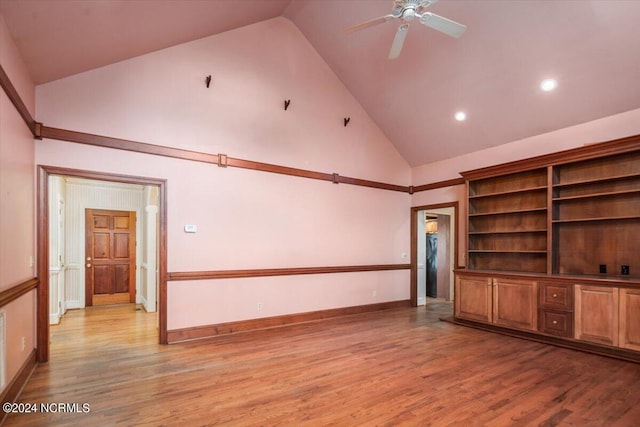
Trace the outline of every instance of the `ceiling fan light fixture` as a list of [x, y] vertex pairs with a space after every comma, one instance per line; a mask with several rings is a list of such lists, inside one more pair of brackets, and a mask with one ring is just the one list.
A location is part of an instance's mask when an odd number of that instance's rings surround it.
[[466, 120], [467, 116], [465, 112], [463, 111], [459, 111], [454, 114], [454, 116], [455, 120], [461, 122]]
[[550, 92], [556, 89], [558, 84], [557, 80], [556, 80], [552, 78], [547, 78], [549, 79], [544, 79], [540, 84], [540, 89], [545, 92]]
[[348, 28], [343, 31], [348, 34], [393, 20], [400, 20], [400, 26], [397, 31], [388, 57], [390, 59], [394, 59], [398, 57], [402, 48], [408, 27], [410, 22], [417, 20], [425, 26], [455, 38], [459, 38], [466, 30], [467, 26], [433, 13], [424, 10], [439, 0], [393, 0], [393, 6], [391, 14], [372, 19]]

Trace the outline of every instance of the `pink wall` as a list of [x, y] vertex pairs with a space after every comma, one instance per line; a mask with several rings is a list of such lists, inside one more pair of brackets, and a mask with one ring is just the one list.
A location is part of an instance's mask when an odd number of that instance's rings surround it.
[[[0, 91], [0, 291], [8, 289], [34, 277], [35, 269], [30, 264], [30, 257], [35, 256], [34, 179], [34, 144], [30, 131], [11, 103], [4, 91]], [[27, 294], [0, 309], [6, 311], [6, 334], [7, 380], [11, 381], [35, 346], [35, 291]], [[34, 109], [34, 87], [9, 34], [4, 20], [0, 14], [0, 63], [32, 113]], [[22, 338], [26, 344], [22, 350]]]
[[[460, 178], [459, 172], [495, 165], [578, 147], [597, 142], [603, 142], [634, 135], [640, 134], [640, 109], [630, 111], [555, 131], [516, 141], [503, 145], [471, 153], [461, 156], [413, 168], [412, 173], [413, 186], [455, 178]], [[464, 257], [466, 250], [466, 221], [465, 192], [464, 185], [459, 186], [422, 192], [412, 195], [412, 206], [418, 206], [455, 201], [459, 201], [460, 210], [459, 215], [460, 224], [459, 245], [459, 259], [461, 265], [466, 265]]]
[[[404, 185], [409, 185], [411, 169], [291, 22], [284, 18], [277, 18], [46, 84], [37, 88], [37, 118], [46, 125], [290, 166]], [[174, 271], [406, 263], [409, 250], [409, 194], [393, 192], [197, 163], [55, 141], [45, 140], [36, 144], [36, 163], [168, 179], [168, 269]], [[409, 298], [409, 271], [337, 274], [169, 283], [168, 329]], [[183, 233], [184, 224], [197, 224], [197, 234]], [[205, 88], [204, 77], [209, 74], [214, 78], [210, 89]], [[291, 99], [289, 110], [283, 111], [283, 99]], [[350, 125], [343, 127], [343, 117], [351, 117]]]

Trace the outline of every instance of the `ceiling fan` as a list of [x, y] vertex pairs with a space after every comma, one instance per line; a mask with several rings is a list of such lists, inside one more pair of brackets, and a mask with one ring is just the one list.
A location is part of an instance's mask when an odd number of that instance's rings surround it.
[[453, 37], [458, 38], [464, 33], [467, 27], [464, 25], [433, 13], [424, 11], [439, 0], [393, 0], [393, 8], [391, 14], [372, 19], [349, 28], [345, 30], [346, 35], [369, 27], [396, 19], [400, 19], [400, 24], [394, 38], [388, 57], [390, 59], [394, 59], [398, 57], [402, 49], [406, 37], [410, 22], [416, 19], [422, 24]]

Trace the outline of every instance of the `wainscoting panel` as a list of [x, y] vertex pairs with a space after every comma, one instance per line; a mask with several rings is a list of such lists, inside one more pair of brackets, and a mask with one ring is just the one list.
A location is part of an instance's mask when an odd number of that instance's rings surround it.
[[61, 289], [61, 283], [60, 279], [65, 273], [58, 268], [51, 268], [49, 271], [49, 287], [50, 291], [49, 296], [49, 320], [50, 324], [58, 324], [62, 315], [63, 315], [60, 299]]

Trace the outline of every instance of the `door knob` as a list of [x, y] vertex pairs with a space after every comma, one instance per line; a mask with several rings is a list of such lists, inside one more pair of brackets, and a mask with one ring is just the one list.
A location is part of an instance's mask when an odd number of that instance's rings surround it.
[[87, 268], [90, 268], [91, 266], [90, 262], [89, 264], [88, 262], [86, 265]]
[[91, 261], [91, 257], [87, 257], [86, 259], [87, 261]]

